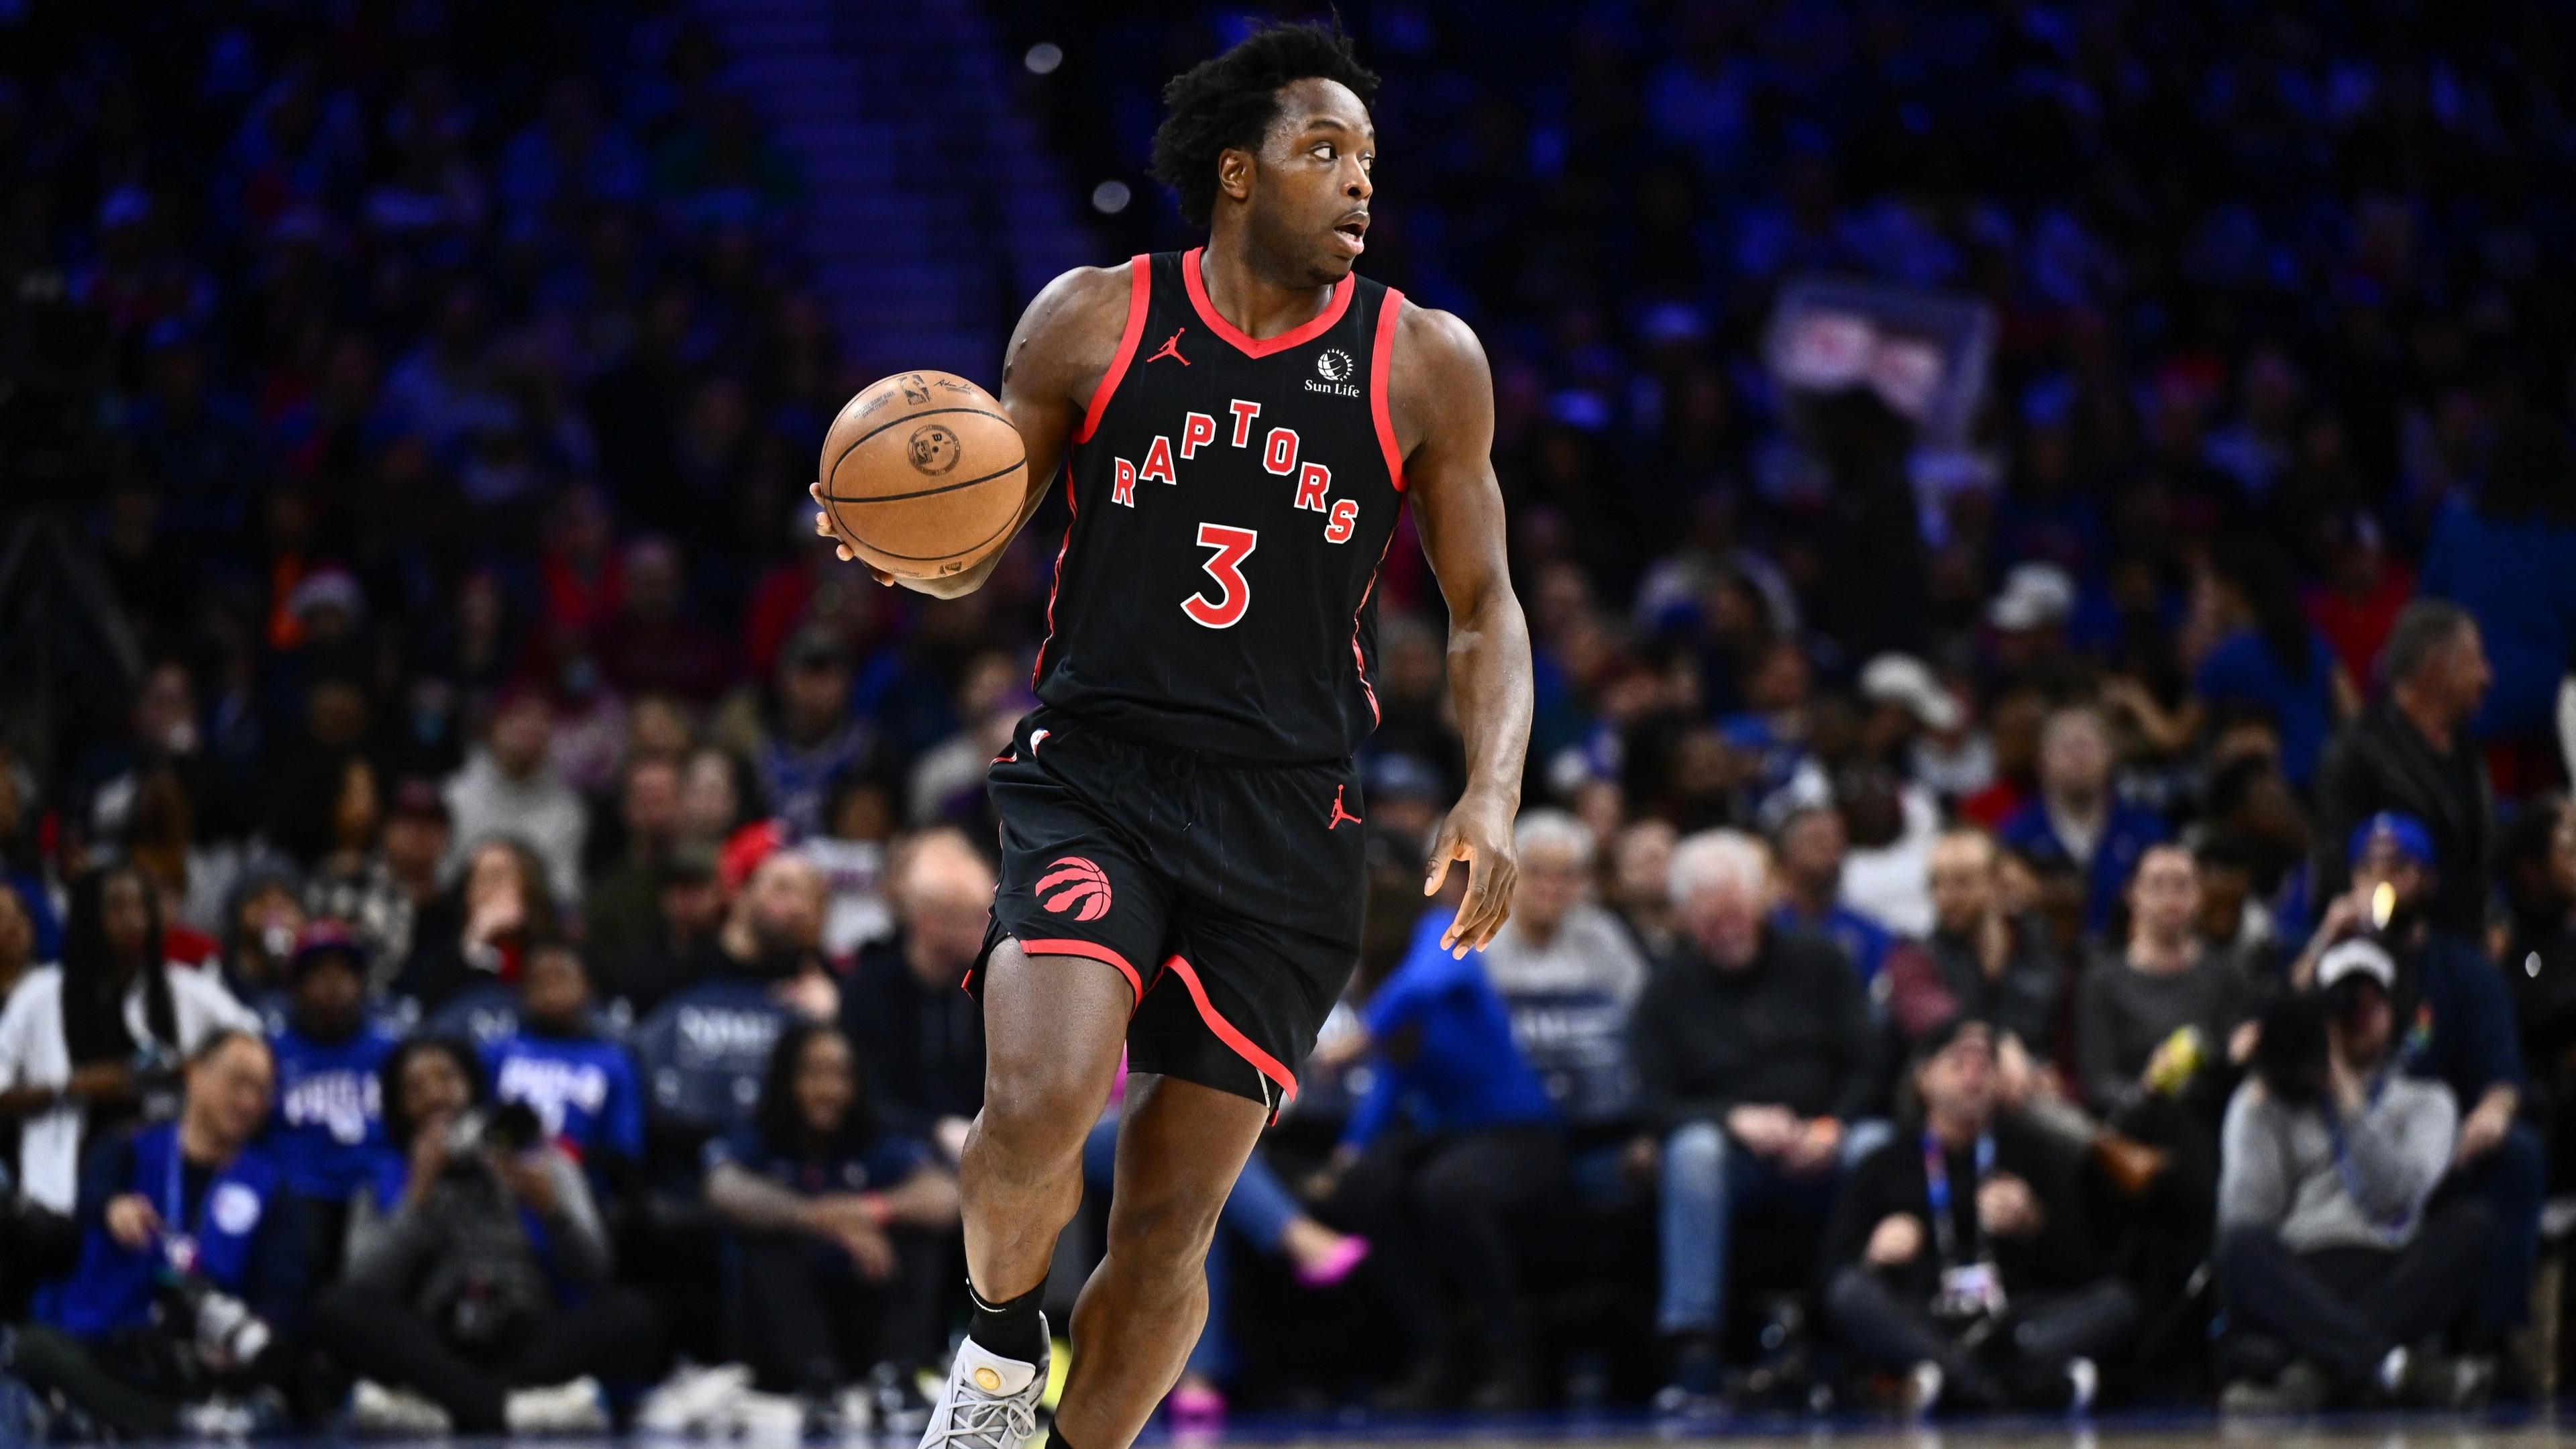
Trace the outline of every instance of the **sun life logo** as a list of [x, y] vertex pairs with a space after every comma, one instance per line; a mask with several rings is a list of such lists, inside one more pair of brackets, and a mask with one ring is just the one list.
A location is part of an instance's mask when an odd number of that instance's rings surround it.
[[1350, 354], [1338, 348], [1326, 348], [1316, 356], [1316, 372], [1323, 381], [1306, 380], [1304, 386], [1307, 391], [1338, 396], [1355, 397], [1359, 395], [1358, 389], [1349, 381], [1355, 374], [1355, 364]]

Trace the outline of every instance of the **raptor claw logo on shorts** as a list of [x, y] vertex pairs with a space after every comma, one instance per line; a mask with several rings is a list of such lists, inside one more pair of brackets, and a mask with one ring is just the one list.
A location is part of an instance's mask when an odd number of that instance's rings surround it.
[[921, 474], [937, 476], [952, 470], [962, 458], [962, 447], [955, 433], [944, 425], [936, 423], [925, 423], [911, 433], [908, 440], [908, 454], [911, 465]]
[[1040, 904], [1051, 913], [1071, 915], [1077, 921], [1093, 921], [1106, 914], [1112, 903], [1111, 886], [1104, 872], [1093, 861], [1077, 856], [1065, 856], [1051, 863], [1037, 883], [1033, 892]]

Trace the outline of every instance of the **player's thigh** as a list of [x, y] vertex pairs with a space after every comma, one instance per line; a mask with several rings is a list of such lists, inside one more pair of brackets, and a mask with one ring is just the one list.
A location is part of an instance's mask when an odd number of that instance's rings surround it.
[[1025, 757], [995, 764], [988, 783], [1001, 828], [1002, 863], [984, 948], [968, 984], [982, 1002], [986, 1037], [988, 1113], [999, 1093], [1005, 1110], [1017, 1109], [1027, 1096], [1104, 1091], [1166, 931], [1170, 894], [1159, 873], [1146, 865], [1128, 830], [1060, 764], [1043, 767]]
[[1175, 1253], [1204, 1252], [1224, 1203], [1265, 1128], [1269, 1115], [1261, 1101], [1169, 1075], [1133, 1074], [1122, 1110], [1109, 1230], [1113, 1250]]

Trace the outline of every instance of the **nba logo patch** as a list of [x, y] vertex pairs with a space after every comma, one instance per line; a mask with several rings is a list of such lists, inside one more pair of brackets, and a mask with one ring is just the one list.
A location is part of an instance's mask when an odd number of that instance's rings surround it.
[[1041, 905], [1052, 913], [1071, 916], [1078, 921], [1093, 921], [1106, 914], [1112, 903], [1111, 886], [1104, 872], [1093, 861], [1077, 856], [1065, 856], [1050, 864], [1035, 886], [1034, 894]]

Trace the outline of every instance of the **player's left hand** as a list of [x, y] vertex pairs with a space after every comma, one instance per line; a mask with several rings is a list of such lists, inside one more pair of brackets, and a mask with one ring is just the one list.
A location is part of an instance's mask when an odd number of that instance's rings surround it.
[[1449, 812], [1435, 837], [1424, 890], [1425, 896], [1437, 895], [1453, 861], [1464, 861], [1469, 867], [1469, 885], [1464, 901], [1441, 940], [1455, 958], [1485, 946], [1509, 917], [1517, 876], [1510, 805], [1490, 791], [1470, 789]]

